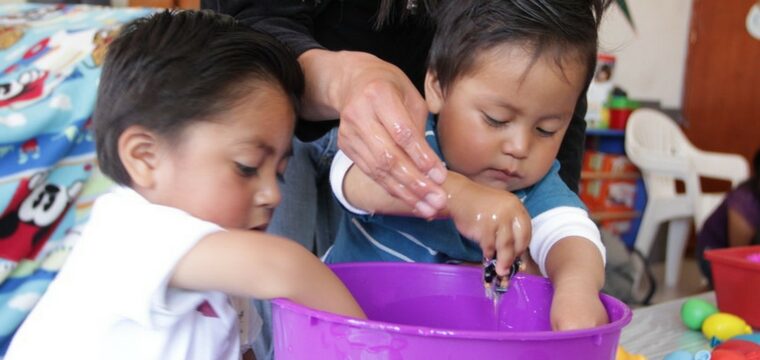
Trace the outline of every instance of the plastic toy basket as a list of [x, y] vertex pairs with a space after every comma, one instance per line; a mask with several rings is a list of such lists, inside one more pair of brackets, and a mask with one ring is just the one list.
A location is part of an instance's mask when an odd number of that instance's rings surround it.
[[760, 328], [760, 246], [747, 246], [712, 250], [705, 251], [706, 260], [710, 261], [718, 308], [722, 311], [734, 314], [742, 318], [754, 328]]
[[318, 311], [279, 298], [273, 302], [274, 342], [275, 358], [280, 359], [539, 359], [587, 360], [592, 359], [614, 359], [621, 329], [631, 321], [632, 313], [626, 305], [611, 296], [599, 294], [607, 310], [610, 322], [596, 328], [561, 332], [551, 331], [550, 311], [553, 288], [546, 278], [520, 274], [513, 279], [508, 291], [497, 304], [485, 296], [482, 280], [482, 270], [476, 267], [433, 264], [379, 263], [350, 263], [330, 266], [355, 297], [370, 319], [363, 321]]

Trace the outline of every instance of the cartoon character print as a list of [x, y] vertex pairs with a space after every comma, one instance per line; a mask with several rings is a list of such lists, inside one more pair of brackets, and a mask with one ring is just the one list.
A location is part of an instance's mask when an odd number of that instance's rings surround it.
[[9, 48], [17, 43], [24, 36], [24, 32], [21, 26], [0, 26], [0, 50], [4, 50]]
[[32, 138], [23, 143], [20, 148], [19, 155], [19, 164], [24, 164], [31, 159], [39, 159], [40, 155], [40, 147], [36, 138]]
[[18, 69], [24, 68], [29, 66], [50, 52], [53, 48], [51, 45], [51, 37], [47, 37], [42, 39], [35, 44], [28, 48], [21, 58], [21, 59], [14, 63], [8, 66], [4, 71], [4, 73], [9, 74]]
[[5, 212], [0, 217], [0, 258], [18, 262], [23, 259], [34, 259], [62, 219], [64, 214], [82, 190], [83, 185], [82, 181], [76, 181], [68, 188], [55, 184], [47, 182], [47, 172], [35, 173], [32, 177], [22, 180]]
[[94, 130], [92, 121], [92, 117], [88, 117], [84, 124], [83, 131], [79, 132], [74, 140], [77, 145], [83, 142], [94, 142]]
[[11, 152], [15, 149], [15, 145], [2, 145], [4, 146], [0, 146], [0, 159], [2, 159], [7, 154]]
[[95, 67], [99, 67], [103, 64], [107, 50], [107, 48], [117, 35], [118, 35], [120, 28], [118, 27], [111, 28], [104, 28], [99, 30], [95, 32], [93, 39], [93, 43], [95, 46], [92, 52], [92, 59]]
[[0, 22], [8, 24], [16, 24], [36, 22], [47, 21], [52, 20], [67, 13], [70, 9], [63, 4], [58, 4], [51, 6], [40, 6], [25, 10], [18, 13], [13, 13], [1, 16], [0, 17]]
[[14, 79], [0, 84], [0, 108], [7, 107], [18, 109], [34, 104], [43, 99], [49, 94], [61, 83], [74, 74], [78, 74], [76, 68], [79, 63], [90, 55], [95, 45], [90, 42], [95, 31], [93, 28], [88, 30], [74, 31], [61, 30], [29, 47], [22, 57], [7, 67], [3, 71], [7, 79]]
[[0, 83], [0, 108], [7, 107], [20, 107], [41, 98], [45, 93], [45, 81], [48, 76], [48, 72], [35, 69], [31, 69], [21, 73], [16, 80], [4, 83]]

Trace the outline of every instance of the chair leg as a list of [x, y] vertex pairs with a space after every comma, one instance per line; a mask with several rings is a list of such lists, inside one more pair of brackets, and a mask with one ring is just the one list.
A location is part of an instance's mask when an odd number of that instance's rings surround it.
[[[657, 230], [660, 224], [660, 220], [654, 213], [656, 212], [655, 208], [649, 210], [645, 209], [638, 231], [634, 245], [639, 252], [648, 260]], [[634, 280], [633, 289], [639, 289], [645, 274], [643, 267], [637, 266], [634, 269]]]
[[690, 219], [679, 219], [669, 221], [667, 238], [666, 253], [665, 285], [668, 287], [674, 287], [678, 281], [688, 235], [690, 223]]
[[653, 213], [655, 211], [647, 211], [645, 210], [639, 227], [634, 246], [638, 249], [645, 258], [648, 258], [650, 254], [652, 245], [660, 222]]

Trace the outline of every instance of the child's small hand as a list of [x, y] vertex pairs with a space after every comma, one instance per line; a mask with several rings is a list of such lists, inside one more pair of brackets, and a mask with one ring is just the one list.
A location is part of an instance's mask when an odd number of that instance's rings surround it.
[[585, 288], [581, 287], [578, 288], [557, 288], [554, 294], [551, 309], [551, 322], [553, 330], [567, 330], [591, 328], [608, 323], [608, 315], [599, 297], [599, 293], [592, 287]]
[[466, 180], [449, 198], [449, 213], [461, 234], [479, 244], [485, 257], [489, 259], [497, 258], [496, 273], [502, 276], [506, 275], [514, 259], [527, 249], [531, 234], [531, 220], [523, 205], [517, 197], [508, 191], [495, 189]]

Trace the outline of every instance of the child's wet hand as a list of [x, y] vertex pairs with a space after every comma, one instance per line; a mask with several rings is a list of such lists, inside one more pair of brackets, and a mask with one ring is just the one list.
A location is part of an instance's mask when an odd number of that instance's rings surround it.
[[592, 288], [586, 289], [565, 289], [557, 288], [554, 294], [551, 309], [551, 319], [552, 329], [556, 331], [591, 328], [606, 324], [608, 323], [608, 315], [599, 297], [599, 293]]
[[459, 232], [464, 236], [478, 243], [482, 249], [484, 257], [491, 259], [496, 258], [496, 273], [502, 276], [507, 274], [511, 265], [515, 258], [525, 252], [528, 246], [531, 234], [531, 220], [526, 210], [518, 198], [510, 192], [491, 188], [475, 183], [468, 183], [460, 187], [459, 191], [451, 197], [449, 206], [451, 216], [455, 223]]

